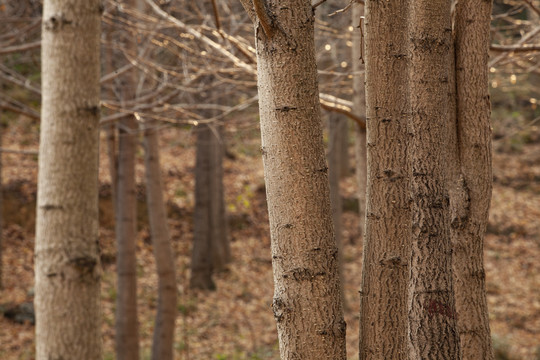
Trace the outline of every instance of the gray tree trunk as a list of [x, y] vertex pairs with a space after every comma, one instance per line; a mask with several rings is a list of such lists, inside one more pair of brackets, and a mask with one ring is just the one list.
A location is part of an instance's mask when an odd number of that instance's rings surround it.
[[174, 335], [177, 304], [176, 306], [177, 293], [174, 260], [173, 252], [171, 248], [165, 203], [163, 197], [163, 189], [159, 153], [159, 143], [157, 131], [149, 123], [144, 130], [145, 164], [146, 186], [146, 194], [149, 220], [154, 253], [157, 268], [159, 289], [158, 290], [158, 301], [152, 349], [152, 360], [174, 360]]
[[451, 222], [451, 233], [453, 245], [453, 259], [454, 281], [458, 327], [461, 343], [462, 358], [467, 360], [480, 359], [490, 360], [494, 357], [491, 340], [486, 295], [485, 273], [483, 263], [483, 244], [488, 218], [492, 188], [490, 109], [488, 86], [488, 68], [487, 63], [489, 58], [491, 1], [477, 0], [465, 0], [457, 2], [454, 30], [455, 34], [456, 104], [457, 111], [455, 120], [451, 119], [455, 141], [453, 145], [453, 161], [455, 165], [450, 184]]
[[100, 328], [100, 263], [98, 237], [98, 154], [100, 99], [100, 2], [96, 0], [68, 0], [54, 1], [44, 0], [42, 34], [42, 115], [39, 163], [35, 260], [36, 359], [102, 359]]
[[412, 243], [409, 264], [408, 313], [409, 322], [408, 337], [409, 359], [460, 359], [459, 335], [457, 331], [452, 272], [452, 249], [450, 239], [447, 181], [448, 151], [448, 116], [451, 106], [450, 89], [452, 42], [450, 0], [414, 0], [408, 10], [408, 30], [410, 63], [408, 92], [411, 112], [408, 131], [409, 139], [408, 151], [411, 205]]
[[362, 282], [360, 304], [360, 359], [407, 359], [407, 296], [409, 245], [411, 235], [407, 155], [407, 122], [408, 104], [406, 92], [407, 82], [407, 53], [406, 18], [407, 0], [385, 2], [367, 0], [365, 10], [365, 88], [367, 139], [367, 193]]
[[281, 359], [327, 359], [337, 360], [346, 358], [345, 340], [346, 326], [343, 318], [338, 267], [338, 250], [333, 229], [329, 196], [328, 172], [322, 139], [322, 132], [314, 44], [314, 15], [310, 0], [273, 0], [264, 2], [242, 0], [243, 4], [254, 22], [258, 64], [259, 105], [260, 111], [263, 159], [270, 225], [272, 257], [275, 289], [272, 308], [277, 325]]

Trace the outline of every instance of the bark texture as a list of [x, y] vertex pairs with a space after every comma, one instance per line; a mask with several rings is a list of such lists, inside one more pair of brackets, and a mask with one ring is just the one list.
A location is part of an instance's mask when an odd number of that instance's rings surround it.
[[457, 140], [453, 145], [456, 165], [450, 185], [450, 200], [452, 205], [451, 224], [451, 233], [453, 245], [453, 260], [455, 295], [459, 333], [461, 342], [462, 358], [467, 360], [480, 359], [493, 359], [486, 295], [485, 274], [483, 263], [483, 244], [488, 218], [492, 188], [490, 109], [488, 86], [488, 66], [490, 35], [490, 18], [492, 2], [484, 0], [467, 0], [457, 2], [454, 31], [455, 35], [456, 103], [457, 114], [455, 127]]
[[146, 192], [149, 219], [152, 241], [158, 276], [158, 300], [152, 348], [152, 360], [174, 360], [174, 332], [175, 328], [177, 292], [173, 252], [171, 248], [165, 203], [163, 197], [163, 190], [159, 152], [159, 141], [157, 131], [149, 125], [144, 132]]
[[408, 102], [406, 93], [407, 85], [407, 43], [406, 32], [407, 1], [367, 1], [365, 11], [365, 54], [367, 146], [367, 198], [360, 314], [360, 359], [407, 359], [406, 337], [407, 323], [407, 293], [410, 228], [410, 215], [408, 191], [407, 139], [407, 120]]
[[340, 286], [338, 268], [338, 251], [333, 230], [329, 197], [328, 171], [323, 144], [314, 47], [314, 14], [310, 1], [306, 0], [266, 1], [265, 12], [271, 23], [272, 31], [266, 31], [257, 19], [255, 23], [258, 65], [259, 103], [261, 123], [262, 147], [272, 244], [272, 257], [275, 289], [272, 308], [277, 325], [281, 359], [328, 359], [337, 360], [346, 358], [345, 339], [346, 328], [340, 298]]
[[449, 206], [447, 184], [448, 143], [447, 139], [449, 103], [452, 36], [450, 0], [417, 0], [412, 2], [409, 11], [408, 35], [410, 40], [409, 95], [411, 114], [409, 125], [409, 146], [408, 150], [411, 205], [412, 240], [410, 261], [408, 301], [408, 347], [410, 359], [460, 359], [459, 337], [457, 332], [452, 273], [452, 253], [449, 228]]
[[98, 237], [98, 140], [100, 105], [100, 0], [72, 0], [50, 1], [44, 1], [42, 29], [42, 115], [39, 165], [35, 259], [36, 359], [44, 360], [57, 359], [101, 359], [100, 312], [100, 263]]

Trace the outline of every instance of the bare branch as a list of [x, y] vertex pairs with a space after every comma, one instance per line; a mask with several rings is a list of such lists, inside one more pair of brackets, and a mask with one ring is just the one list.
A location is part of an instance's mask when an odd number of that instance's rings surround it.
[[29, 43], [13, 46], [8, 47], [0, 48], [0, 55], [3, 55], [17, 52], [21, 52], [38, 48], [41, 46], [41, 41], [37, 41], [35, 42]]
[[490, 47], [490, 50], [498, 52], [523, 52], [540, 51], [540, 45], [507, 45], [492, 44]]

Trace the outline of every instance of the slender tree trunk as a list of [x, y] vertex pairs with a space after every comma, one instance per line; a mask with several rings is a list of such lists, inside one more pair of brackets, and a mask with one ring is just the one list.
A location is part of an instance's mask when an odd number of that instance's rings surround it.
[[460, 359], [459, 338], [457, 331], [452, 278], [452, 252], [448, 222], [449, 214], [446, 167], [448, 159], [448, 116], [450, 99], [449, 92], [452, 40], [450, 0], [414, 0], [409, 9], [408, 35], [410, 40], [409, 97], [411, 112], [408, 155], [410, 163], [410, 182], [412, 234], [408, 304], [409, 327], [408, 334], [409, 359]]
[[82, 1], [78, 0], [46, 1], [44, 3], [42, 29], [42, 115], [39, 163], [35, 260], [36, 359], [59, 359], [101, 359], [100, 312], [100, 263], [98, 239], [98, 156], [100, 97], [100, 2], [96, 0]]
[[[136, 192], [135, 169], [135, 155], [137, 147], [137, 141], [138, 125], [133, 115], [129, 115], [119, 121], [117, 182], [116, 191], [116, 226], [118, 289], [116, 303], [116, 352], [118, 360], [135, 360], [139, 358], [138, 324], [137, 313], [137, 290], [136, 237], [137, 233], [136, 222]], [[133, 69], [125, 73], [120, 91], [122, 95], [122, 103], [135, 98], [135, 91], [137, 72]], [[136, 44], [134, 39], [124, 33], [126, 50], [136, 54]], [[129, 5], [134, 6], [135, 0], [128, 0]]]
[[208, 126], [203, 124], [196, 129], [196, 146], [195, 185], [194, 235], [191, 266], [190, 287], [199, 289], [214, 290], [215, 284], [212, 279], [213, 265], [211, 257], [212, 241], [212, 230], [210, 226], [211, 216], [210, 195], [210, 178], [211, 164], [209, 150], [210, 137], [212, 136], [211, 131]]
[[149, 123], [144, 132], [146, 187], [147, 202], [152, 241], [157, 268], [159, 288], [158, 293], [158, 302], [154, 333], [152, 352], [152, 360], [174, 360], [174, 334], [176, 314], [176, 305], [177, 293], [173, 252], [171, 248], [169, 231], [167, 223], [167, 217], [164, 199], [159, 156], [159, 142], [156, 129]]
[[410, 207], [408, 193], [407, 136], [407, 123], [408, 103], [406, 94], [407, 84], [407, 54], [406, 17], [407, 1], [366, 1], [365, 16], [365, 59], [367, 139], [367, 198], [360, 314], [360, 359], [407, 359], [406, 337], [407, 325], [407, 294], [410, 227]]
[[262, 149], [271, 233], [274, 282], [273, 312], [277, 325], [281, 359], [328, 359], [337, 360], [346, 358], [345, 339], [346, 328], [340, 298], [340, 285], [338, 267], [338, 251], [333, 230], [329, 194], [328, 173], [323, 144], [314, 45], [314, 15], [310, 0], [271, 0], [261, 7], [261, 1], [256, 0], [254, 8], [250, 1], [243, 1], [243, 5], [254, 20], [258, 63], [259, 104], [261, 121]]
[[[361, 24], [361, 18], [364, 14], [364, 5], [355, 1], [353, 5], [352, 16], [352, 24], [353, 28], [352, 41], [353, 42], [352, 49], [353, 87], [353, 112], [358, 116], [365, 116], [366, 112], [364, 74], [359, 73], [365, 69], [363, 62], [363, 44]], [[358, 199], [360, 226], [360, 233], [363, 234], [364, 229], [366, 201], [367, 171], [367, 167], [366, 130], [359, 126], [355, 126], [355, 158], [356, 174], [358, 189], [357, 195]]]
[[457, 140], [454, 144], [455, 163], [456, 169], [451, 180], [450, 201], [452, 205], [451, 224], [451, 233], [453, 244], [453, 261], [455, 294], [459, 334], [461, 342], [462, 358], [467, 360], [480, 359], [492, 360], [494, 356], [491, 342], [486, 295], [485, 275], [483, 263], [483, 241], [488, 220], [492, 188], [490, 110], [487, 61], [489, 57], [491, 1], [481, 0], [466, 0], [457, 2], [455, 23], [456, 83], [456, 101], [457, 113], [455, 131]]
[[[0, 151], [0, 290], [4, 289], [3, 276], [3, 238], [2, 234], [3, 230], [3, 198], [2, 165], [2, 154]], [[3, 126], [1, 124], [1, 119], [2, 113], [0, 113], [0, 149], [2, 146], [2, 137], [4, 130]], [[1, 87], [1, 82], [0, 85]]]
[[[335, 236], [339, 252], [339, 268], [340, 280], [343, 285], [343, 254], [342, 231], [342, 200], [340, 192], [340, 187], [341, 167], [345, 162], [340, 159], [342, 155], [342, 147], [340, 141], [342, 137], [342, 125], [336, 116], [331, 113], [328, 126], [329, 128], [329, 146], [328, 155], [329, 175], [330, 197]], [[346, 306], [343, 290], [341, 288], [341, 293], [343, 305]]]
[[212, 239], [212, 258], [213, 268], [216, 272], [224, 270], [231, 259], [231, 255], [226, 218], [225, 197], [223, 183], [224, 174], [223, 169], [224, 147], [223, 126], [217, 123], [210, 126], [211, 133], [210, 140], [211, 164], [211, 172], [210, 176], [211, 188], [211, 205], [212, 217], [210, 226], [213, 232]]
[[194, 234], [194, 243], [192, 255], [190, 286], [194, 288], [214, 290], [215, 285], [212, 279], [212, 272], [222, 270], [230, 260], [230, 250], [226, 228], [225, 209], [223, 185], [223, 174], [222, 161], [224, 152], [220, 126], [216, 124], [210, 125], [203, 124], [197, 130], [197, 152], [196, 167], [195, 212], [194, 221], [195, 225]]
[[117, 174], [118, 180], [116, 206], [117, 269], [118, 277], [118, 291], [116, 303], [116, 345], [117, 359], [124, 360], [138, 359], [139, 347], [138, 338], [137, 301], [136, 241], [136, 195], [135, 172], [135, 154], [137, 142], [136, 135], [136, 122], [132, 115], [121, 120], [119, 135], [119, 164]]
[[347, 118], [341, 115], [337, 118], [339, 136], [338, 140], [340, 147], [339, 155], [340, 163], [340, 178], [345, 178], [350, 175], [350, 170], [349, 163], [350, 165], [349, 156], [349, 138], [348, 140], [349, 132], [349, 123]]

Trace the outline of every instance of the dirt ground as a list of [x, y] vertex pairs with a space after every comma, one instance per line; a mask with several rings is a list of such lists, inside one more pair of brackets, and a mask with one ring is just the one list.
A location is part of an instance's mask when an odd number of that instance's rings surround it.
[[[225, 163], [225, 188], [233, 261], [227, 271], [216, 275], [217, 292], [196, 292], [188, 288], [190, 253], [192, 236], [194, 145], [192, 132], [171, 127], [162, 132], [162, 160], [173, 245], [176, 258], [179, 298], [175, 345], [177, 359], [278, 359], [277, 336], [270, 306], [272, 299], [272, 277], [263, 176], [256, 125], [249, 129], [228, 129], [228, 156]], [[499, 359], [539, 360], [540, 353], [540, 142], [525, 144], [519, 149], [508, 150], [495, 141], [494, 174], [495, 181], [490, 220], [485, 247], [485, 257], [491, 328]], [[3, 247], [4, 290], [0, 293], [0, 304], [4, 309], [33, 299], [33, 256], [37, 155], [3, 153], [4, 208]], [[116, 295], [115, 249], [106, 146], [102, 138], [100, 215], [101, 219], [100, 237], [104, 270], [102, 284], [104, 359], [114, 359], [114, 303]], [[143, 160], [141, 149], [138, 155], [137, 175], [140, 186], [138, 252], [138, 298], [142, 359], [149, 359], [156, 300], [156, 274], [144, 205]], [[358, 312], [362, 241], [358, 228], [358, 213], [346, 210], [343, 217], [344, 271], [347, 308], [346, 316], [349, 359], [358, 359]], [[34, 359], [33, 326], [29, 322], [19, 324], [0, 315], [0, 359]], [[3, 148], [37, 150], [37, 133], [30, 123], [19, 120], [3, 133]], [[355, 192], [354, 175], [343, 180], [342, 193], [345, 198], [353, 198]]]

